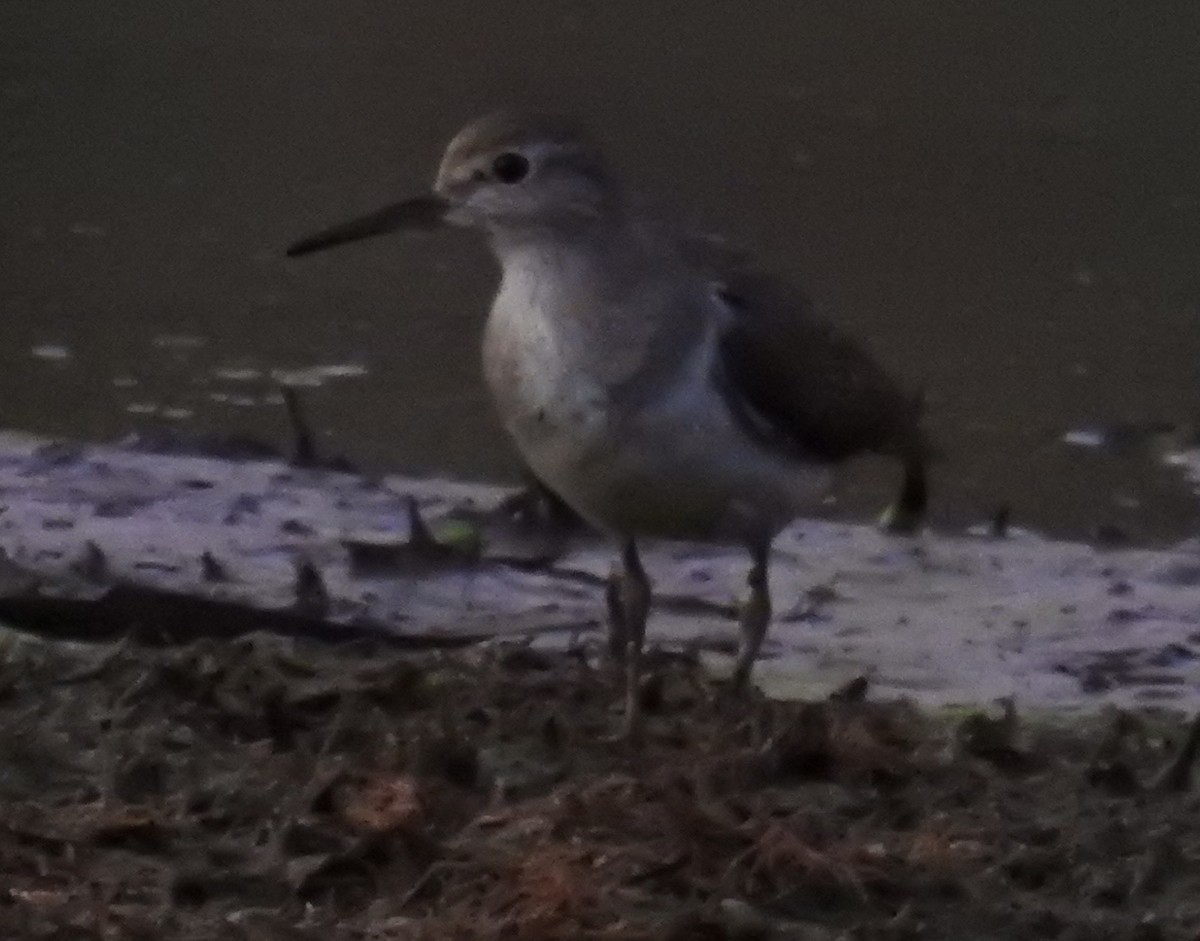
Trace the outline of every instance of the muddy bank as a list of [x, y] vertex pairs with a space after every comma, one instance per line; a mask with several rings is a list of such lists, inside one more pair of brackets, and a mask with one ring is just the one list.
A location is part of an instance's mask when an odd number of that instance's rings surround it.
[[398, 654], [378, 645], [334, 646], [262, 635], [164, 648], [50, 642], [4, 633], [0, 648], [0, 934], [11, 939], [519, 939], [714, 939], [1098, 939], [1184, 941], [1200, 930], [1200, 800], [1184, 753], [1185, 723], [1115, 712], [1065, 728], [995, 713], [942, 722], [908, 704], [880, 701], [860, 682], [833, 698], [791, 703], [729, 698], [704, 670], [682, 658], [652, 660], [644, 689], [648, 737], [636, 753], [610, 739], [620, 727], [620, 683], [583, 650], [551, 655], [511, 642], [452, 656]]
[[[200, 635], [276, 628], [304, 635], [385, 637], [411, 646], [454, 645], [495, 636], [537, 637], [537, 645], [557, 649], [601, 630], [602, 585], [611, 563], [610, 546], [585, 533], [523, 526], [489, 512], [504, 495], [494, 488], [442, 481], [367, 477], [344, 471], [305, 467], [259, 454], [213, 457], [44, 440], [8, 433], [0, 436], [0, 545], [7, 555], [0, 618], [86, 637], [125, 631], [133, 620], [169, 639], [198, 626]], [[885, 536], [869, 526], [803, 520], [779, 538], [772, 569], [777, 615], [759, 675], [767, 691], [792, 697], [830, 689], [854, 675], [867, 674], [881, 695], [905, 694], [927, 703], [975, 702], [1014, 695], [1023, 707], [1086, 708], [1106, 703], [1196, 706], [1200, 701], [1200, 544], [1193, 540], [1163, 551], [1057, 542], [1016, 531], [1007, 538], [936, 532], [909, 539]], [[742, 555], [720, 549], [664, 544], [647, 547], [646, 560], [659, 596], [649, 631], [653, 642], [674, 649], [696, 649], [719, 673], [736, 639], [733, 604], [743, 589]], [[110, 604], [106, 617], [89, 619], [100, 601]], [[131, 592], [150, 607], [128, 606]]]

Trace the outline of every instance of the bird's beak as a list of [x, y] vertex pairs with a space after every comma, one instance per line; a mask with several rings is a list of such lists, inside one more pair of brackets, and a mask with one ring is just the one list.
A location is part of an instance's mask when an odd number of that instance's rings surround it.
[[297, 257], [339, 245], [399, 230], [427, 230], [435, 228], [443, 222], [450, 205], [444, 198], [432, 193], [394, 203], [363, 217], [326, 229], [303, 238], [289, 246], [286, 253], [290, 257]]

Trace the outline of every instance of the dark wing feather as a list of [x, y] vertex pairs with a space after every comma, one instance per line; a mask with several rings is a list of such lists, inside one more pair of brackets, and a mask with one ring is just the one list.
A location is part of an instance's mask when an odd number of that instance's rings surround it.
[[791, 285], [756, 270], [750, 257], [715, 237], [692, 232], [677, 241], [682, 260], [708, 281], [730, 315], [721, 335], [717, 381], [733, 414], [761, 441], [804, 459], [836, 463], [865, 452], [896, 456], [903, 465], [904, 477], [899, 495], [884, 516], [884, 527], [895, 532], [912, 532], [918, 527], [928, 507], [927, 465], [931, 451], [921, 427], [923, 395], [906, 393], [864, 347], [815, 314], [809, 299]]
[[907, 463], [923, 460], [925, 447], [919, 426], [919, 396], [906, 394], [866, 349], [814, 314], [807, 298], [783, 282], [746, 269], [724, 272], [718, 280], [718, 294], [731, 311], [730, 322], [721, 339], [721, 365], [723, 385], [732, 407], [776, 443], [814, 459], [837, 462], [865, 452], [896, 455]]

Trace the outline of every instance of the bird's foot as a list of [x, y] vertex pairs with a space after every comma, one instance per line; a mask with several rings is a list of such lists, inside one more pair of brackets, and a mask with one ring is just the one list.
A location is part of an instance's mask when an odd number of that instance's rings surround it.
[[751, 673], [771, 621], [772, 610], [766, 576], [765, 560], [756, 564], [749, 577], [750, 594], [741, 606], [739, 621], [741, 642], [732, 677], [733, 690], [740, 694], [745, 692], [750, 682]]
[[641, 647], [630, 642], [625, 652], [625, 713], [622, 737], [633, 744], [641, 741], [643, 729], [643, 714], [641, 696]]

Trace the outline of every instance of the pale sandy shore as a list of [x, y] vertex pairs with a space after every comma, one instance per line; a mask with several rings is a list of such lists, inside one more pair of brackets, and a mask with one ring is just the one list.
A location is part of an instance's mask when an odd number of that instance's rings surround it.
[[[388, 572], [352, 570], [345, 540], [401, 545], [409, 538], [406, 504], [413, 497], [436, 532], [473, 535], [462, 523], [447, 524], [464, 506], [491, 507], [503, 492], [487, 485], [302, 470], [276, 460], [237, 461], [195, 456], [151, 454], [110, 446], [53, 442], [7, 431], [0, 438], [0, 546], [18, 569], [57, 584], [130, 583], [287, 611], [295, 603], [295, 568], [302, 559], [320, 573], [331, 600], [322, 615], [331, 625], [382, 631], [416, 641], [500, 637], [557, 645], [602, 636], [603, 582], [611, 564], [611, 548], [597, 537], [573, 537], [551, 565], [509, 565], [510, 546], [498, 531], [480, 530], [483, 557], [470, 562], [461, 555], [402, 557]], [[1010, 695], [1026, 709], [1094, 709], [1110, 703], [1192, 709], [1200, 705], [1200, 539], [1167, 549], [1101, 548], [1021, 533], [1002, 539], [959, 533], [926, 532], [914, 537], [889, 537], [868, 526], [802, 520], [780, 536], [773, 559], [772, 576], [777, 614], [758, 673], [764, 689], [781, 696], [819, 694], [860, 673], [870, 677], [877, 696], [906, 695], [928, 704], [976, 703]], [[660, 543], [644, 552], [659, 598], [649, 627], [652, 644], [697, 648], [719, 672], [737, 635], [732, 606], [742, 589], [745, 561], [740, 551]], [[204, 580], [201, 557], [218, 560], [227, 578]]]

